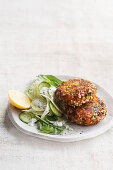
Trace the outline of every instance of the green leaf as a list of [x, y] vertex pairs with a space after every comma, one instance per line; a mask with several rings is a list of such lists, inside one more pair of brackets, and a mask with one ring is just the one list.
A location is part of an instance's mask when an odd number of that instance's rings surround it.
[[35, 114], [34, 114], [37, 119], [46, 124], [49, 125], [49, 123], [45, 120], [41, 118], [41, 117]]
[[64, 126], [56, 126], [49, 122], [47, 118], [45, 119], [40, 118], [39, 116], [34, 114], [37, 119], [39, 120], [38, 123], [38, 128], [41, 133], [44, 133], [56, 135], [60, 134], [64, 129], [65, 129], [67, 128], [63, 125]]
[[50, 115], [49, 117], [49, 113], [46, 117], [46, 120], [49, 121], [57, 121], [58, 119], [59, 118], [55, 115]]
[[63, 82], [61, 80], [56, 77], [52, 75], [40, 75], [40, 77], [42, 77], [44, 79], [50, 84], [56, 87], [57, 87]]
[[46, 119], [43, 119], [39, 116], [35, 114], [34, 115], [38, 120], [38, 128], [41, 133], [44, 133], [56, 135], [60, 134], [65, 128], [66, 130], [66, 126], [64, 125], [60, 126], [56, 126], [49, 122], [49, 121], [46, 116]]
[[55, 135], [61, 134], [60, 133], [65, 129], [67, 128], [63, 125], [64, 126], [56, 126], [52, 124], [51, 123], [47, 124], [41, 121], [38, 121], [38, 128], [41, 133], [45, 133]]
[[32, 118], [34, 118], [38, 119], [38, 128], [41, 133], [44, 133], [56, 135], [60, 134], [64, 129], [65, 129], [67, 128], [63, 125], [64, 126], [56, 126], [49, 122], [50, 121], [54, 121], [55, 121], [57, 117], [53, 116], [54, 117], [50, 117], [51, 120], [49, 120], [49, 115], [48, 117], [47, 115], [46, 119], [43, 119], [39, 116], [33, 113], [27, 112], [24, 112], [20, 113], [19, 117], [21, 121], [25, 122], [23, 123], [28, 123], [30, 122]]

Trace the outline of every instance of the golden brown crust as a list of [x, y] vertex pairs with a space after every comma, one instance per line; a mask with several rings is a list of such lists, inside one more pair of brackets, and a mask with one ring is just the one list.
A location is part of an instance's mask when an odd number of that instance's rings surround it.
[[87, 80], [75, 78], [76, 79], [69, 79], [68, 81], [64, 81], [57, 89], [55, 93], [55, 97], [60, 101], [67, 105], [74, 106], [80, 106], [85, 103], [91, 101], [93, 99], [97, 92], [97, 89], [95, 85], [91, 82]]
[[103, 101], [99, 98], [95, 96], [93, 100], [91, 102], [81, 105], [83, 106], [77, 107], [75, 108], [70, 106], [68, 107], [67, 108], [66, 112], [67, 116], [72, 122], [76, 122], [76, 124], [83, 125], [87, 125], [87, 126], [96, 124], [105, 118], [107, 114], [107, 110], [106, 106]]

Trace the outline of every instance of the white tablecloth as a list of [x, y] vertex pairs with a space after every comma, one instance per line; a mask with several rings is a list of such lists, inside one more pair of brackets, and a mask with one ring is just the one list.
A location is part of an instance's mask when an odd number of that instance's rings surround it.
[[106, 89], [113, 96], [113, 16], [113, 0], [52, 0], [18, 0], [20, 1], [14, 0], [1, 0], [0, 3], [0, 170], [79, 170], [113, 170], [113, 128], [101, 136], [88, 140], [71, 143], [62, 143], [47, 141], [25, 135], [17, 130], [10, 121], [6, 112], [8, 99], [7, 95], [9, 89], [20, 89], [23, 84], [29, 82], [29, 80], [34, 79], [37, 74], [48, 74], [59, 75], [63, 74], [86, 78], [97, 83]]

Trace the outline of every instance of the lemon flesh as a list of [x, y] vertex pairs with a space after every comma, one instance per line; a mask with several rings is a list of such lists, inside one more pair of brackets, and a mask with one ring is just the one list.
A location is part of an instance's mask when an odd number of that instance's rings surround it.
[[8, 94], [10, 103], [14, 106], [20, 109], [26, 109], [30, 108], [30, 98], [29, 100], [28, 96], [21, 92], [16, 90], [9, 90]]

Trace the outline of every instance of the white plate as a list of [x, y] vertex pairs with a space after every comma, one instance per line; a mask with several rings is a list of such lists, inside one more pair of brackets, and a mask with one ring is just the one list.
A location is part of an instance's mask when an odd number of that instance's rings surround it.
[[[9, 103], [8, 110], [8, 114], [10, 119], [16, 128], [25, 133], [29, 135], [41, 138], [48, 140], [63, 142], [67, 142], [78, 141], [85, 139], [92, 138], [97, 136], [105, 132], [112, 127], [113, 127], [113, 99], [103, 88], [96, 84], [95, 84], [97, 88], [97, 96], [104, 100], [105, 104], [106, 103], [108, 110], [108, 114], [104, 120], [96, 125], [90, 126], [82, 126], [76, 125], [72, 123], [70, 123], [70, 127], [74, 128], [74, 129], [71, 133], [62, 135], [51, 135], [47, 134], [39, 133], [36, 127], [33, 127], [29, 126], [21, 121], [20, 120], [18, 116], [20, 111], [21, 110], [17, 109], [11, 105]], [[67, 80], [74, 77], [68, 76], [56, 76], [62, 80]], [[24, 84], [23, 87], [25, 87]]]

